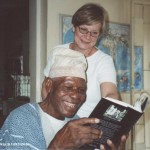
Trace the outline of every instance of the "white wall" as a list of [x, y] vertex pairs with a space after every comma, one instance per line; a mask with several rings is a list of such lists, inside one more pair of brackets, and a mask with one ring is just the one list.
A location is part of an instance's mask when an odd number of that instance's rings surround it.
[[30, 0], [29, 9], [29, 13], [30, 15], [29, 20], [30, 24], [29, 25], [29, 42], [30, 48], [29, 46], [30, 52], [30, 68], [31, 88], [31, 94], [30, 98], [31, 102], [39, 102], [41, 99], [41, 86], [43, 79], [43, 69], [45, 65], [46, 61], [46, 41], [47, 43], [46, 37], [47, 39], [46, 35], [47, 27], [46, 28], [47, 22], [47, 1], [45, 0]]

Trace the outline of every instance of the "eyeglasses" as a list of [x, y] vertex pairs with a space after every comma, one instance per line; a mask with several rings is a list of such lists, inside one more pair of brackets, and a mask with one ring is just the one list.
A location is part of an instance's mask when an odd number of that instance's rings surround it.
[[99, 36], [99, 32], [97, 31], [88, 31], [88, 29], [83, 27], [78, 27], [81, 34], [86, 34], [90, 33], [90, 36], [94, 37], [98, 37]]

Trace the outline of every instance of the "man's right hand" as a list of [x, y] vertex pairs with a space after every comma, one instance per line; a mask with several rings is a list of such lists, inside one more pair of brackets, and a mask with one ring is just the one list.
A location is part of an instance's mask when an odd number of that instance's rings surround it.
[[79, 119], [68, 122], [55, 136], [53, 140], [51, 142], [48, 148], [49, 149], [75, 149], [80, 147], [86, 144], [92, 143], [91, 142], [95, 139], [97, 139], [101, 137], [102, 132], [98, 129], [93, 128], [87, 125], [88, 124], [92, 124], [99, 123], [100, 121], [99, 119], [93, 118], [81, 118], [83, 119]]

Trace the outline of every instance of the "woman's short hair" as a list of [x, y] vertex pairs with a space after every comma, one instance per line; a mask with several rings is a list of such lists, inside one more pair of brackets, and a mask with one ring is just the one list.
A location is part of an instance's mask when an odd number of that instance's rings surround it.
[[82, 25], [91, 25], [97, 23], [101, 23], [102, 25], [101, 31], [100, 31], [101, 33], [105, 31], [106, 25], [106, 24], [108, 21], [108, 14], [106, 10], [100, 5], [92, 3], [88, 3], [84, 5], [79, 8], [74, 14], [72, 18], [72, 23], [74, 27], [76, 27]]

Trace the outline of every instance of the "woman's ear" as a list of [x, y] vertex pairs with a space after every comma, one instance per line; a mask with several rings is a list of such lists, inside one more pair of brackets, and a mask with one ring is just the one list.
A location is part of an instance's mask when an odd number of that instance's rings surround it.
[[74, 33], [75, 31], [75, 27], [73, 25], [72, 30]]

